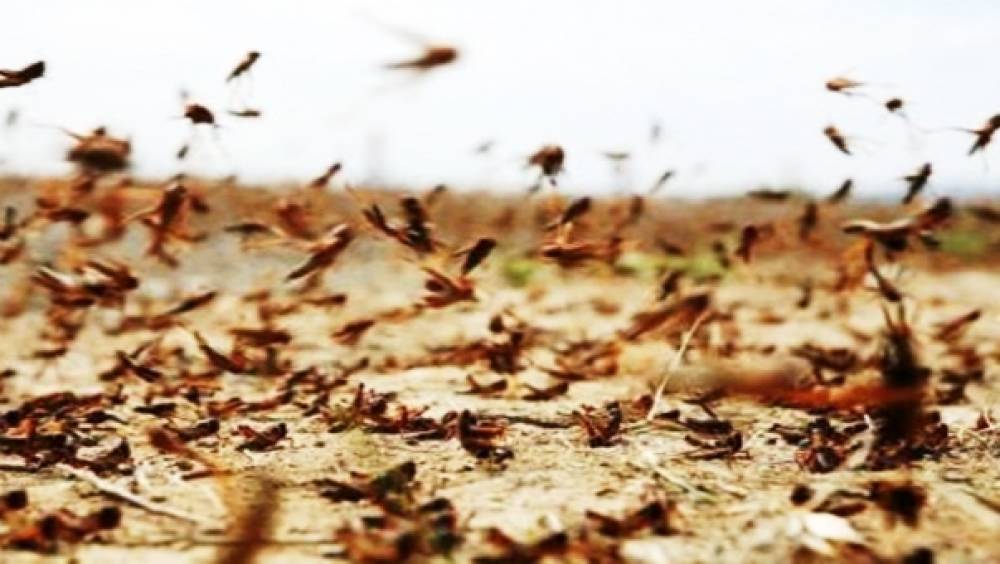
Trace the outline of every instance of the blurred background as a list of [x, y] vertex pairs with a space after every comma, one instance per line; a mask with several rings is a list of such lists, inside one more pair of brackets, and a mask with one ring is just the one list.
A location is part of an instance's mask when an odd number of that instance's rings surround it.
[[[685, 197], [735, 193], [764, 185], [829, 192], [851, 176], [860, 195], [896, 197], [905, 190], [899, 178], [931, 160], [935, 168], [929, 194], [989, 192], [996, 186], [1000, 165], [996, 147], [969, 158], [972, 136], [949, 127], [978, 127], [1000, 108], [1000, 76], [990, 58], [1000, 47], [996, 28], [1000, 4], [986, 0], [942, 3], [929, 0], [870, 2], [772, 0], [751, 2], [607, 1], [571, 0], [480, 2], [449, 0], [336, 2], [180, 1], [165, 2], [38, 0], [4, 5], [0, 68], [18, 68], [40, 58], [48, 62], [46, 77], [26, 86], [0, 90], [0, 112], [9, 117], [0, 134], [0, 174], [59, 174], [71, 170], [62, 157], [72, 140], [53, 125], [83, 133], [101, 125], [133, 142], [133, 171], [137, 177], [163, 177], [180, 172], [210, 176], [237, 175], [243, 182], [266, 183], [312, 179], [335, 161], [344, 162], [340, 181], [425, 189], [441, 182], [453, 187], [524, 191], [537, 175], [524, 167], [526, 157], [547, 142], [563, 145], [568, 155], [561, 188], [593, 193], [645, 192], [666, 169], [677, 173], [662, 193]], [[191, 125], [182, 118], [182, 92], [215, 111], [221, 125], [217, 138], [202, 134], [182, 162], [175, 154], [191, 135]], [[421, 54], [424, 40], [454, 45], [461, 53], [456, 63], [422, 73], [383, 67]], [[825, 80], [841, 75], [868, 83], [862, 96], [847, 97], [826, 91]], [[225, 77], [250, 49], [263, 53], [248, 79], [226, 84]], [[821, 132], [833, 123], [849, 138], [856, 155], [839, 154]], [[882, 104], [894, 95], [904, 99], [907, 119], [887, 112]], [[262, 110], [261, 118], [241, 119], [225, 113], [248, 106]], [[626, 160], [613, 162], [604, 153], [629, 153]]]

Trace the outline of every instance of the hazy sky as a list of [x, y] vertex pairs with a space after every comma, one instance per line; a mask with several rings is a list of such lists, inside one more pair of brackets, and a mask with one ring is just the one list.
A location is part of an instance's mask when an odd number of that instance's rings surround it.
[[[166, 176], [180, 171], [264, 181], [314, 177], [333, 161], [344, 161], [344, 178], [354, 183], [373, 179], [420, 188], [436, 184], [523, 189], [533, 181], [522, 160], [543, 143], [559, 143], [568, 151], [565, 187], [596, 191], [620, 188], [627, 182], [643, 190], [667, 167], [679, 171], [668, 191], [689, 196], [742, 190], [760, 183], [797, 184], [825, 193], [851, 175], [862, 193], [903, 191], [898, 178], [928, 160], [936, 165], [932, 189], [1000, 189], [1000, 146], [983, 158], [965, 156], [972, 136], [954, 131], [921, 132], [919, 127], [978, 126], [1000, 109], [1000, 78], [993, 56], [1000, 51], [1000, 3], [988, 0], [808, 1], [622, 1], [550, 0], [521, 1], [427, 0], [336, 2], [34, 0], [5, 3], [0, 41], [0, 68], [19, 67], [39, 58], [48, 61], [47, 76], [25, 87], [0, 90], [0, 112], [20, 109], [20, 126], [0, 133], [0, 157], [7, 172], [62, 172], [68, 138], [49, 124], [84, 132], [100, 124], [133, 140], [136, 175]], [[420, 53], [421, 45], [390, 28], [399, 28], [460, 48], [460, 61], [422, 77], [382, 69], [382, 65]], [[221, 114], [218, 146], [205, 134], [184, 163], [173, 155], [192, 131], [181, 114], [180, 89]], [[223, 78], [250, 48], [264, 53], [242, 91], [265, 116], [258, 120], [241, 120], [224, 115], [237, 96]], [[840, 74], [871, 82], [869, 98], [836, 96], [823, 89], [824, 80]], [[838, 154], [820, 132], [831, 122], [853, 139], [857, 156]], [[880, 103], [896, 94], [907, 101], [911, 124], [886, 112]], [[602, 151], [630, 151], [633, 157], [618, 177]], [[655, 120], [664, 131], [658, 144], [650, 144], [649, 129]], [[474, 155], [474, 147], [487, 140], [496, 141], [489, 155]]]

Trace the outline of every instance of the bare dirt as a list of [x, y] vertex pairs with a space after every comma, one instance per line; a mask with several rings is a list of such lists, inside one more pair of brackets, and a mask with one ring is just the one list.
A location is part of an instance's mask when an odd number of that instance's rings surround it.
[[[359, 204], [345, 195], [242, 189], [191, 182], [213, 210], [187, 218], [206, 240], [170, 243], [180, 264], [173, 269], [142, 253], [150, 232], [133, 222], [122, 240], [95, 247], [78, 247], [79, 234], [64, 223], [36, 223], [22, 233], [26, 250], [0, 269], [5, 315], [0, 321], [3, 410], [16, 410], [30, 399], [62, 392], [118, 398], [100, 406], [115, 419], [94, 423], [40, 414], [52, 427], [28, 435], [63, 434], [80, 443], [73, 456], [30, 456], [9, 437], [24, 437], [25, 426], [5, 418], [0, 492], [26, 490], [28, 507], [1, 511], [4, 562], [63, 560], [99, 562], [327, 561], [348, 558], [470, 561], [485, 556], [518, 556], [489, 535], [494, 527], [525, 546], [565, 530], [565, 548], [521, 552], [520, 558], [653, 562], [895, 561], [932, 555], [940, 562], [1000, 562], [1000, 433], [991, 419], [1000, 400], [996, 253], [990, 225], [961, 214], [942, 230], [943, 250], [911, 249], [881, 267], [901, 292], [920, 363], [931, 371], [917, 409], [939, 413], [948, 435], [940, 449], [882, 471], [865, 467], [879, 413], [869, 397], [835, 409], [797, 406], [747, 393], [703, 393], [776, 374], [804, 390], [844, 390], [879, 377], [875, 359], [884, 351], [884, 304], [869, 275], [858, 288], [834, 290], [844, 251], [857, 240], [838, 231], [845, 218], [894, 218], [913, 211], [885, 205], [821, 206], [819, 230], [803, 243], [794, 234], [803, 201], [647, 202], [641, 218], [618, 231], [629, 243], [620, 257], [563, 269], [535, 252], [549, 235], [538, 227], [556, 217], [569, 199], [444, 196], [426, 206], [437, 235], [453, 249], [486, 235], [500, 245], [473, 274], [476, 299], [439, 308], [412, 308], [425, 294], [423, 265], [455, 273], [458, 265], [445, 251], [425, 258], [364, 226]], [[65, 273], [92, 256], [123, 261], [142, 282], [121, 304], [87, 306], [81, 328], [61, 354], [38, 355], [56, 345], [42, 334], [52, 324], [53, 296], [28, 278], [44, 264]], [[355, 226], [358, 236], [309, 293], [283, 278], [309, 255], [301, 248], [242, 239], [221, 229], [238, 221], [276, 221], [272, 209], [280, 197], [305, 203], [316, 231], [343, 220]], [[327, 495], [335, 482], [368, 483], [352, 471], [376, 476], [412, 460], [416, 475], [397, 492], [403, 506], [378, 533], [364, 536], [362, 518], [394, 513], [387, 500], [335, 501]], [[110, 504], [122, 510], [119, 526], [38, 546], [17, 545], [15, 536], [61, 508], [83, 515]], [[802, 427], [822, 416], [838, 427], [868, 425], [845, 441], [843, 457], [820, 473], [774, 426]], [[246, 352], [256, 369], [239, 374], [214, 368], [194, 337], [196, 331], [217, 351], [234, 354], [233, 327], [266, 327], [289, 333], [266, 363], [259, 348]], [[700, 318], [682, 359], [675, 360], [692, 319], [624, 339], [637, 314], [700, 292], [710, 294], [709, 314]], [[436, 423], [452, 422], [452, 433], [429, 438], [414, 429], [386, 432], [351, 408], [362, 383], [366, 391], [390, 395], [383, 418], [395, 421], [401, 405]], [[209, 404], [239, 399], [215, 414], [221, 429], [172, 452], [151, 444], [150, 429], [187, 427], [212, 416]], [[621, 534], [601, 534], [587, 510], [619, 518], [654, 501], [667, 509], [669, 526], [657, 531], [656, 519]], [[845, 381], [816, 383], [811, 366], [797, 351], [803, 344], [850, 350], [860, 359], [848, 368], [823, 372]], [[912, 522], [878, 504], [872, 493], [875, 481], [906, 486], [927, 496]], [[511, 371], [499, 371], [482, 357], [462, 358], [455, 350], [504, 342], [515, 329], [527, 335]], [[603, 241], [632, 205], [624, 199], [600, 203], [580, 221], [578, 232]], [[454, 417], [465, 411], [504, 428], [482, 453], [454, 435]], [[6, 181], [2, 201], [28, 216], [35, 196], [65, 190], [63, 181]], [[604, 446], [591, 446], [577, 412], [604, 422], [607, 404], [616, 400], [625, 413], [622, 429]], [[772, 223], [778, 234], [760, 242], [749, 265], [733, 255], [742, 225]], [[218, 294], [207, 304], [157, 325], [147, 320], [185, 298], [211, 290]], [[285, 423], [288, 436], [259, 449], [247, 448], [241, 424], [259, 430]], [[149, 381], [128, 370], [110, 375], [119, 351], [133, 352], [142, 344], [148, 348], [131, 357], [160, 373]], [[453, 523], [431, 525], [414, 507], [439, 497], [451, 501]], [[93, 476], [175, 515], [163, 515], [97, 489]], [[946, 372], [982, 372], [954, 397], [944, 397]], [[941, 324], [976, 309], [981, 314], [951, 340], [940, 338]], [[354, 343], [330, 337], [352, 321], [377, 320]], [[671, 269], [685, 272], [674, 295], [657, 302], [660, 280]], [[155, 203], [159, 188], [130, 188], [128, 210]], [[77, 460], [98, 460], [124, 439], [129, 454], [105, 468]], [[697, 433], [687, 420], [731, 423], [731, 432]], [[469, 375], [481, 384], [504, 380], [507, 387], [491, 395], [470, 393]], [[378, 202], [395, 218], [397, 194], [365, 193], [361, 200]], [[345, 293], [343, 305], [308, 305], [306, 298]], [[694, 444], [730, 438], [735, 431], [741, 444], [729, 450]], [[428, 539], [446, 529], [458, 539], [448, 551]], [[730, 265], [721, 265], [710, 249], [713, 240], [725, 241]], [[524, 399], [561, 381], [569, 386], [549, 399]], [[138, 413], [137, 405], [175, 403], [169, 414]], [[813, 496], [797, 505], [789, 499], [796, 485], [809, 486]], [[584, 351], [615, 350], [566, 369]], [[665, 387], [651, 419], [645, 416], [659, 384]], [[663, 240], [680, 245], [683, 255], [666, 255]], [[126, 331], [121, 323], [130, 316], [147, 321]], [[812, 284], [811, 300], [802, 304], [803, 284]], [[496, 316], [505, 329], [489, 328]]]

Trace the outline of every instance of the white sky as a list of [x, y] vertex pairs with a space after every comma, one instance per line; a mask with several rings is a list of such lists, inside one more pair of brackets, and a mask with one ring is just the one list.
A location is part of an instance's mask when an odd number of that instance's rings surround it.
[[[335, 160], [344, 161], [344, 178], [355, 183], [373, 179], [420, 188], [442, 182], [456, 186], [523, 189], [534, 180], [521, 161], [543, 143], [559, 143], [567, 150], [566, 187], [598, 192], [622, 187], [601, 151], [624, 150], [634, 153], [625, 173], [637, 189], [645, 189], [666, 167], [679, 170], [667, 192], [688, 196], [740, 191], [760, 183], [797, 184], [825, 193], [851, 175], [863, 194], [902, 192], [898, 178], [929, 159], [936, 167], [931, 187], [943, 191], [995, 188], [1000, 171], [1000, 147], [993, 147], [986, 159], [965, 157], [972, 137], [958, 132], [919, 133], [877, 104], [896, 94], [908, 101], [911, 120], [924, 127], [977, 126], [1000, 109], [1000, 77], [994, 57], [1000, 52], [1000, 3], [991, 0], [765, 1], [412, 0], [351, 2], [159, 1], [109, 0], [96, 2], [34, 0], [5, 3], [0, 18], [0, 67], [16, 68], [40, 58], [48, 61], [47, 77], [25, 87], [0, 90], [0, 113], [15, 107], [23, 113], [19, 129], [0, 133], [0, 158], [4, 172], [62, 172], [68, 139], [58, 131], [31, 124], [57, 124], [82, 132], [101, 124], [133, 140], [136, 175], [166, 176], [180, 171], [264, 181], [314, 177]], [[461, 60], [420, 79], [380, 69], [382, 64], [411, 56], [421, 49], [373, 20], [459, 46]], [[179, 116], [181, 87], [220, 114], [222, 151], [207, 141], [195, 146], [187, 162], [177, 162], [173, 155], [191, 131]], [[223, 78], [250, 48], [264, 53], [253, 72], [251, 102], [265, 113], [261, 120], [240, 120], [223, 114], [233, 94]], [[822, 88], [825, 80], [839, 74], [878, 83], [869, 89], [877, 101], [833, 95]], [[843, 157], [820, 133], [829, 122], [856, 139], [857, 156]], [[659, 145], [649, 144], [649, 126], [656, 119], [664, 130]], [[490, 138], [497, 144], [488, 156], [473, 155], [473, 147]]]

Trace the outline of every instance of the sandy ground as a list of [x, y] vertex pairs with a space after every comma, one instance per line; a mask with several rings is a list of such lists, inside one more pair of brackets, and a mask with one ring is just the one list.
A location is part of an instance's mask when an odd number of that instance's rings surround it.
[[[465, 561], [499, 552], [484, 536], [492, 526], [525, 543], [562, 530], [579, 531], [587, 509], [618, 517], [655, 498], [676, 503], [669, 536], [641, 532], [618, 540], [620, 558], [638, 562], [761, 562], [854, 559], [896, 561], [927, 547], [940, 562], [1000, 562], [1000, 432], [976, 420], [997, 410], [1000, 316], [994, 290], [1000, 278], [988, 261], [914, 260], [893, 277], [907, 295], [908, 319], [934, 384], [955, 360], [933, 336], [940, 323], [977, 308], [982, 314], [959, 339], [984, 362], [984, 376], [952, 405], [933, 405], [949, 428], [948, 449], [939, 457], [884, 471], [859, 470], [853, 458], [829, 473], [812, 473], [796, 462], [796, 448], [770, 430], [775, 423], [802, 426], [817, 415], [744, 397], [722, 397], [710, 408], [742, 434], [742, 448], [735, 455], [706, 460], [691, 459], [690, 429], [666, 422], [651, 424], [633, 416], [612, 446], [592, 448], [573, 411], [619, 399], [626, 405], [656, 390], [676, 355], [682, 331], [652, 333], [622, 344], [616, 374], [570, 382], [566, 393], [542, 402], [522, 399], [531, 389], [556, 382], [546, 373], [569, 342], [614, 341], [637, 313], [654, 307], [661, 266], [637, 272], [598, 264], [565, 271], [539, 261], [529, 279], [513, 281], [505, 271], [534, 237], [511, 235], [475, 274], [478, 300], [378, 322], [352, 345], [335, 342], [329, 335], [349, 322], [408, 307], [423, 295], [421, 270], [408, 251], [366, 232], [323, 278], [323, 291], [346, 293], [347, 303], [332, 308], [306, 307], [276, 317], [273, 323], [293, 336], [277, 353], [292, 365], [279, 375], [218, 374], [213, 400], [237, 397], [247, 402], [273, 397], [288, 371], [313, 367], [331, 376], [367, 357], [369, 364], [333, 389], [326, 407], [347, 406], [361, 383], [435, 419], [462, 409], [507, 420], [500, 443], [514, 454], [502, 462], [478, 460], [455, 439], [428, 440], [355, 428], [333, 433], [328, 417], [309, 415], [295, 401], [266, 410], [222, 416], [220, 432], [188, 444], [223, 474], [189, 479], [182, 476], [203, 463], [153, 448], [147, 432], [168, 422], [181, 428], [205, 418], [204, 407], [177, 397], [154, 399], [177, 402], [176, 410], [165, 418], [133, 411], [164, 389], [128, 374], [110, 383], [97, 376], [115, 364], [115, 355], [158, 336], [167, 383], [207, 367], [192, 332], [198, 331], [219, 350], [231, 349], [230, 328], [260, 326], [258, 307], [242, 298], [254, 290], [273, 289], [271, 304], [296, 303], [295, 285], [281, 280], [306, 254], [289, 248], [244, 249], [237, 237], [214, 232], [209, 242], [180, 251], [181, 266], [174, 271], [140, 255], [148, 234], [135, 227], [122, 242], [92, 252], [126, 261], [143, 280], [121, 310], [95, 307], [66, 354], [54, 359], [36, 359], [48, 298], [38, 287], [30, 289], [23, 313], [0, 320], [0, 367], [12, 370], [2, 382], [2, 406], [8, 410], [35, 396], [67, 390], [79, 395], [108, 391], [121, 382], [125, 401], [108, 409], [122, 419], [84, 427], [100, 448], [124, 436], [132, 450], [126, 470], [101, 473], [103, 480], [186, 515], [182, 518], [161, 515], [105, 494], [57, 464], [31, 470], [17, 454], [0, 456], [0, 491], [27, 490], [29, 508], [3, 515], [8, 532], [62, 507], [81, 514], [112, 503], [122, 509], [121, 525], [78, 542], [59, 542], [53, 555], [7, 548], [3, 562], [216, 562], [241, 541], [237, 526], [264, 498], [275, 513], [254, 556], [258, 562], [328, 561], [343, 557], [344, 544], [334, 532], [381, 511], [371, 502], [336, 502], [322, 496], [324, 480], [348, 480], [351, 471], [375, 474], [410, 460], [417, 465], [411, 493], [420, 502], [443, 496], [453, 503], [463, 541], [447, 556], [415, 555], [412, 559]], [[704, 418], [707, 413], [689, 401], [705, 382], [717, 376], [782, 370], [806, 374], [808, 365], [789, 351], [804, 343], [876, 354], [883, 322], [878, 295], [867, 288], [841, 294], [829, 290], [837, 255], [789, 258], [778, 248], [746, 266], [737, 262], [716, 281], [681, 281], [681, 293], [710, 288], [713, 310], [726, 315], [704, 325], [668, 382], [658, 411], [680, 410], [681, 417]], [[903, 523], [869, 501], [842, 522], [853, 530], [854, 544], [828, 537], [824, 557], [795, 525], [808, 521], [822, 501], [838, 491], [865, 495], [874, 480], [916, 483], [928, 497], [915, 525]], [[501, 311], [537, 332], [515, 374], [496, 374], [485, 364], [428, 366], [429, 350], [491, 338], [489, 320]], [[121, 318], [207, 289], [219, 292], [215, 300], [161, 329], [108, 334]], [[62, 225], [30, 234], [31, 257], [0, 268], [8, 299], [37, 264], [65, 259]], [[264, 452], [240, 451], [239, 424], [258, 428], [287, 423], [289, 436]], [[482, 383], [505, 377], [508, 389], [490, 398], [468, 393], [468, 374]], [[811, 500], [797, 506], [788, 497], [798, 483], [815, 490]], [[804, 278], [816, 282], [810, 305], [796, 305]], [[830, 413], [832, 421], [857, 421], [857, 415]], [[296, 398], [303, 406], [313, 398], [300, 390]], [[258, 495], [264, 481], [274, 486]]]

